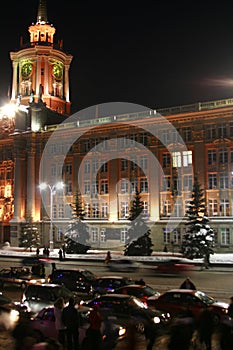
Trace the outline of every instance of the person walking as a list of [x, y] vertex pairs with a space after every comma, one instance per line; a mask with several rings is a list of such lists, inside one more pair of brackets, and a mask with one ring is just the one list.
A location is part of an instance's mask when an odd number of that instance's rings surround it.
[[62, 320], [64, 324], [66, 328], [67, 350], [79, 350], [79, 331], [80, 321], [78, 311], [75, 307], [75, 301], [73, 297], [72, 296], [69, 300], [68, 306], [64, 307], [64, 308], [62, 312]]
[[111, 255], [110, 251], [108, 251], [105, 258], [105, 264], [108, 264], [109, 263], [111, 259]]
[[230, 302], [228, 308], [228, 314], [232, 319], [233, 317], [233, 296], [230, 298]]
[[59, 255], [59, 260], [62, 261], [63, 259], [63, 253], [61, 248], [60, 248], [58, 253]]
[[66, 335], [66, 327], [63, 322], [62, 317], [62, 313], [65, 306], [64, 298], [62, 297], [60, 297], [55, 301], [54, 306], [55, 325], [55, 326], [58, 333], [58, 339], [61, 344], [65, 347]]
[[92, 311], [90, 312], [88, 320], [90, 325], [88, 329], [87, 328], [86, 336], [88, 340], [88, 347], [84, 350], [89, 349], [102, 350], [102, 342], [101, 327], [103, 319], [99, 312], [99, 307], [98, 305], [94, 305]]
[[197, 321], [197, 329], [201, 345], [204, 344], [206, 348], [206, 350], [211, 350], [212, 348], [212, 336], [215, 329], [216, 324], [215, 319], [215, 315], [211, 307], [203, 310], [199, 317]]
[[180, 289], [187, 289], [196, 290], [196, 288], [195, 284], [191, 281], [189, 277], [188, 276], [180, 286]]

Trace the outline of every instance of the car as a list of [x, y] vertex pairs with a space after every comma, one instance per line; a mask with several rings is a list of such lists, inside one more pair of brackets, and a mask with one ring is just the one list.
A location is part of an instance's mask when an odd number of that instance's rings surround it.
[[114, 292], [117, 288], [128, 285], [133, 283], [133, 281], [131, 278], [122, 276], [110, 275], [111, 276], [107, 276], [97, 277], [93, 285], [93, 291], [92, 296], [94, 297], [100, 295], [105, 294], [109, 292]]
[[[8, 268], [4, 268], [0, 270], [0, 288], [2, 288], [3, 289], [5, 285], [16, 285], [24, 289], [28, 283], [32, 283], [35, 279], [30, 270], [28, 267], [20, 266], [13, 266]], [[37, 281], [44, 282], [46, 281], [44, 279], [40, 279]]]
[[190, 263], [185, 261], [186, 260], [171, 258], [173, 259], [169, 259], [162, 262], [155, 267], [154, 270], [156, 274], [175, 274], [181, 275], [189, 273], [189, 274], [193, 271], [194, 267], [194, 265]]
[[210, 308], [215, 313], [216, 317], [216, 324], [227, 314], [229, 304], [224, 302], [220, 302], [209, 296], [205, 292], [197, 290], [181, 289], [173, 289], [167, 291], [163, 293], [156, 299], [152, 300], [148, 300], [148, 305], [149, 307], [162, 310], [171, 314], [171, 317], [176, 317], [181, 316], [188, 311], [189, 315], [193, 317], [194, 319], [198, 319], [203, 309]]
[[[46, 307], [39, 311], [39, 312], [35, 317], [31, 318], [29, 324], [35, 332], [36, 338], [42, 341], [47, 338], [58, 339], [58, 334], [55, 325], [54, 307]], [[109, 350], [114, 348], [117, 342], [121, 340], [126, 336], [127, 332], [126, 328], [117, 323], [115, 319], [107, 316], [107, 318], [104, 318], [101, 326], [101, 330], [103, 342], [103, 349]], [[83, 306], [79, 306], [77, 309], [79, 313], [80, 318], [79, 337], [79, 341], [81, 345], [83, 343], [86, 336], [86, 331], [89, 326], [88, 317], [89, 314], [92, 309], [88, 307]]]
[[55, 269], [48, 277], [48, 282], [62, 285], [69, 289], [69, 290], [74, 291], [80, 294], [91, 294], [92, 296], [93, 287], [92, 287], [95, 282], [96, 278], [95, 274], [88, 270], [84, 269]]
[[63, 297], [66, 304], [72, 296], [78, 301], [77, 295], [65, 287], [61, 285], [57, 284], [43, 283], [44, 284], [38, 283], [34, 283], [36, 284], [31, 284], [27, 285], [22, 294], [21, 300], [22, 304], [26, 306], [32, 314], [36, 314], [44, 307], [48, 306], [52, 306], [59, 297]]
[[0, 331], [6, 331], [13, 330], [22, 315], [28, 314], [29, 315], [27, 307], [18, 302], [13, 302], [10, 298], [6, 296], [1, 292], [0, 295]]
[[117, 260], [111, 259], [108, 264], [106, 264], [107, 269], [114, 272], [134, 272], [138, 270], [140, 265], [136, 262], [129, 259], [121, 259]]
[[32, 256], [27, 256], [21, 259], [21, 265], [26, 266], [31, 266], [36, 264], [40, 264], [43, 263], [45, 265], [50, 265], [52, 261], [51, 259], [45, 256], [31, 255]]
[[157, 291], [152, 288], [148, 285], [143, 285], [133, 284], [129, 284], [131, 285], [127, 285], [117, 288], [114, 292], [118, 294], [125, 294], [134, 296], [141, 300], [141, 301], [147, 305], [147, 300], [157, 298], [160, 294], [161, 293]]
[[146, 327], [151, 325], [155, 327], [159, 331], [165, 328], [170, 320], [170, 315], [167, 313], [163, 313], [158, 310], [153, 310], [149, 308], [139, 299], [133, 296], [122, 294], [118, 294], [113, 293], [109, 294], [106, 294], [95, 298], [91, 300], [82, 302], [83, 305], [93, 308], [95, 304], [99, 306], [99, 311], [102, 315], [106, 314], [110, 316], [116, 317], [118, 322], [128, 328], [130, 324], [134, 324], [137, 332], [143, 335]]

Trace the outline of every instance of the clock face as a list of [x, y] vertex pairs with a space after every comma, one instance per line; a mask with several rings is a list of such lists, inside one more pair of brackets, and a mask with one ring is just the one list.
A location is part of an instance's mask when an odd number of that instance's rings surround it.
[[30, 63], [27, 63], [23, 64], [23, 65], [21, 69], [21, 73], [23, 78], [27, 78], [31, 75], [32, 71], [32, 64]]
[[61, 79], [63, 74], [63, 70], [61, 65], [57, 64], [54, 64], [52, 68], [52, 72], [53, 76], [57, 79]]

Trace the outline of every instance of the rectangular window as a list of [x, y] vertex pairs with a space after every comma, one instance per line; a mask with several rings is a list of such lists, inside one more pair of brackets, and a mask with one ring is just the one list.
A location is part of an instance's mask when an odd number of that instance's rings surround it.
[[128, 229], [126, 228], [122, 228], [120, 232], [120, 237], [121, 243], [126, 243], [127, 233], [128, 235]]
[[93, 243], [99, 242], [98, 241], [98, 228], [96, 228], [92, 227], [91, 230], [91, 239]]
[[228, 154], [227, 149], [223, 148], [219, 150], [219, 162], [220, 164], [224, 164], [228, 163]]
[[64, 218], [64, 205], [63, 204], [59, 204], [58, 209], [58, 217], [60, 218]]
[[108, 170], [108, 163], [106, 162], [102, 164], [100, 170], [101, 173], [107, 172]]
[[162, 210], [162, 215], [165, 216], [170, 216], [171, 214], [171, 202], [169, 200], [165, 200], [164, 202], [163, 200], [162, 207], [163, 205]]
[[183, 215], [182, 210], [182, 206], [181, 202], [177, 201], [176, 201], [174, 205], [174, 216], [177, 217], [182, 217]]
[[89, 174], [90, 172], [90, 161], [86, 161], [88, 160], [84, 161], [84, 172], [85, 174]]
[[128, 218], [129, 214], [129, 209], [128, 202], [121, 202], [120, 205], [121, 210], [120, 215], [121, 218]]
[[143, 209], [142, 213], [144, 217], [148, 217], [149, 215], [149, 209], [148, 202], [147, 201], [143, 201]]
[[102, 180], [100, 186], [100, 190], [101, 192], [99, 193], [104, 194], [108, 194], [108, 180]]
[[66, 163], [65, 168], [65, 173], [69, 175], [73, 174], [72, 173], [72, 163]]
[[167, 228], [163, 228], [163, 243], [165, 244], [169, 244], [171, 239], [171, 229], [170, 229], [166, 227]]
[[220, 204], [220, 215], [223, 216], [229, 216], [230, 214], [230, 207], [229, 200], [227, 199], [221, 199]]
[[105, 202], [101, 204], [101, 217], [106, 219], [107, 217], [108, 219], [108, 204], [109, 203]]
[[208, 213], [209, 211], [208, 215], [211, 216], [217, 216], [218, 214], [218, 203], [216, 199], [209, 199], [208, 204]]
[[183, 156], [183, 166], [187, 167], [188, 166], [192, 164], [192, 151], [184, 151], [182, 152]]
[[171, 158], [170, 153], [163, 153], [162, 158], [162, 167], [165, 168], [170, 167], [171, 163]]
[[191, 175], [185, 175], [183, 179], [183, 187], [184, 191], [192, 191], [193, 185], [193, 176]]
[[128, 169], [128, 160], [126, 159], [121, 159], [121, 171], [124, 171]]
[[189, 127], [187, 127], [183, 129], [183, 138], [185, 142], [192, 141], [192, 137], [191, 128]]
[[218, 137], [221, 138], [225, 138], [227, 136], [227, 132], [226, 125], [225, 123], [222, 123], [218, 125]]
[[230, 243], [230, 232], [229, 228], [221, 228], [221, 245], [227, 245], [227, 247]]
[[219, 183], [220, 189], [227, 189], [229, 187], [228, 184], [228, 174], [226, 173], [220, 173], [219, 178]]
[[216, 137], [216, 126], [215, 124], [211, 124], [207, 126], [206, 133], [207, 139], [215, 139]]
[[142, 170], [146, 170], [148, 166], [148, 160], [147, 156], [141, 156], [140, 159], [140, 166]]
[[172, 164], [173, 162], [172, 166], [175, 167], [181, 167], [182, 165], [182, 163], [181, 152], [172, 152]]
[[148, 193], [148, 184], [147, 179], [142, 179], [144, 178], [140, 179], [140, 192], [143, 193]]
[[85, 181], [84, 184], [84, 193], [85, 195], [89, 195], [90, 193], [90, 181]]
[[215, 174], [208, 174], [208, 189], [216, 189], [217, 187], [217, 175]]
[[171, 189], [171, 176], [166, 176], [163, 178], [163, 182], [162, 189], [164, 191], [170, 191]]
[[93, 159], [95, 160], [92, 160], [92, 173], [96, 174], [98, 171], [98, 169], [99, 163], [97, 159]]
[[179, 243], [180, 245], [181, 236], [180, 229], [177, 228], [173, 230], [173, 240], [174, 244], [178, 245]]
[[85, 216], [86, 218], [90, 218], [91, 209], [90, 204], [91, 203], [86, 203], [85, 201], [85, 210], [84, 208]]
[[98, 218], [99, 216], [99, 203], [93, 203], [92, 206], [92, 217], [94, 218]]
[[123, 193], [128, 193], [129, 191], [128, 187], [129, 185], [129, 181], [125, 179], [122, 179], [121, 182], [121, 193], [125, 194]]
[[101, 228], [100, 231], [100, 242], [103, 243], [106, 241], [106, 229], [105, 228]]
[[216, 150], [208, 150], [208, 165], [215, 165], [216, 163]]

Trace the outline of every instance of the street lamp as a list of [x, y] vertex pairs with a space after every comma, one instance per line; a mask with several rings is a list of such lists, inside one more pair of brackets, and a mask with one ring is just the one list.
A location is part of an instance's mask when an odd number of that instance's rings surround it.
[[39, 186], [40, 191], [46, 190], [48, 188], [50, 192], [50, 226], [49, 237], [50, 239], [49, 244], [50, 250], [53, 250], [53, 243], [54, 245], [53, 238], [53, 197], [56, 193], [56, 190], [60, 190], [64, 188], [64, 184], [63, 182], [59, 182], [53, 185], [52, 185], [45, 183], [41, 183]]

